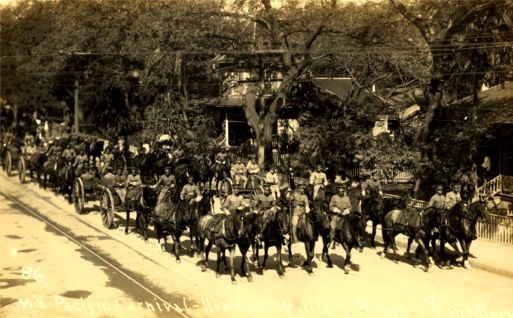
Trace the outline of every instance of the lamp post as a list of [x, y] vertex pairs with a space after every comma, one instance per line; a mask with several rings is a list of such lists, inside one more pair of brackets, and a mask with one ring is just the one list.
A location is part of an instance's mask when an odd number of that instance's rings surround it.
[[74, 101], [74, 127], [75, 127], [74, 131], [77, 135], [79, 132], [79, 81], [75, 79]]

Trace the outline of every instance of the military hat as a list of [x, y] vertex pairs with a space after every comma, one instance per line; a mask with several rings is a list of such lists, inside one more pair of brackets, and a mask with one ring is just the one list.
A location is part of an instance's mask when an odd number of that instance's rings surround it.
[[443, 190], [444, 189], [443, 185], [439, 184], [436, 186], [436, 190]]

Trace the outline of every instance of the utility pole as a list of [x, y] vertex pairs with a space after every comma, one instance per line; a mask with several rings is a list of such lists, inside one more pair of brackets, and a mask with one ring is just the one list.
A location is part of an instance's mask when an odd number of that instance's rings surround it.
[[74, 102], [74, 124], [75, 130], [74, 132], [78, 134], [79, 132], [79, 84], [78, 80], [75, 80]]

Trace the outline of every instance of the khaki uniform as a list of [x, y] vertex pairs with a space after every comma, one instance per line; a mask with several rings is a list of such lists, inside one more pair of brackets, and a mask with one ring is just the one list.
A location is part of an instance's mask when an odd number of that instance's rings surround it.
[[248, 179], [246, 175], [246, 167], [241, 163], [237, 163], [232, 166], [232, 167], [230, 172], [233, 177], [236, 184], [239, 185], [242, 183], [242, 187], [245, 188]]
[[268, 172], [265, 177], [265, 179], [266, 183], [270, 184], [270, 188], [271, 192], [276, 200], [280, 198], [280, 188], [279, 186], [280, 182], [279, 177], [277, 173]]
[[336, 194], [330, 199], [329, 210], [338, 214], [332, 217], [330, 224], [330, 239], [333, 240], [335, 236], [336, 232], [337, 225], [339, 218], [350, 213], [351, 209], [351, 204], [349, 196], [345, 195], [342, 196], [338, 194]]
[[201, 192], [197, 185], [193, 184], [186, 184], [182, 189], [181, 193], [180, 194], [180, 198], [187, 201], [191, 209], [195, 208], [197, 204], [201, 201], [202, 197]]
[[444, 209], [445, 207], [446, 198], [445, 195], [436, 193], [436, 194], [433, 195], [430, 200], [428, 206], [437, 208], [438, 209]]
[[176, 186], [176, 181], [175, 176], [171, 174], [168, 176], [164, 174], [165, 175], [161, 175], [159, 179], [155, 185], [157, 187], [161, 187], [159, 191], [158, 198], [157, 202], [161, 202], [164, 198], [168, 191]]
[[309, 181], [310, 185], [313, 185], [313, 200], [317, 199], [318, 194], [321, 187], [329, 185], [328, 184], [328, 183], [326, 175], [324, 172], [320, 172], [316, 171], [311, 174]]
[[236, 196], [236, 195], [232, 193], [233, 194], [228, 195], [223, 203], [221, 208], [223, 211], [226, 210], [230, 213], [233, 213], [238, 207], [242, 206], [243, 200], [244, 198], [240, 194]]
[[461, 202], [462, 200], [460, 194], [461, 193], [456, 193], [453, 191], [446, 193], [445, 208], [448, 210], [452, 209], [457, 202]]
[[291, 221], [292, 225], [292, 234], [293, 242], [298, 242], [297, 233], [297, 228], [299, 217], [302, 213], [307, 213], [310, 211], [308, 197], [304, 194], [298, 192], [294, 192], [290, 198], [292, 206], [292, 217]]

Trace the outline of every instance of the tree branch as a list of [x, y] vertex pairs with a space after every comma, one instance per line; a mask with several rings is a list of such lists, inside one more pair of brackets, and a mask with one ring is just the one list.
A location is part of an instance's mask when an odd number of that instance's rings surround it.
[[415, 25], [420, 32], [422, 36], [426, 41], [428, 43], [430, 43], [429, 39], [428, 39], [425, 26], [421, 19], [415, 17], [412, 13], [407, 10], [403, 3], [397, 4], [395, 0], [389, 0], [390, 4], [407, 20], [414, 25]]

